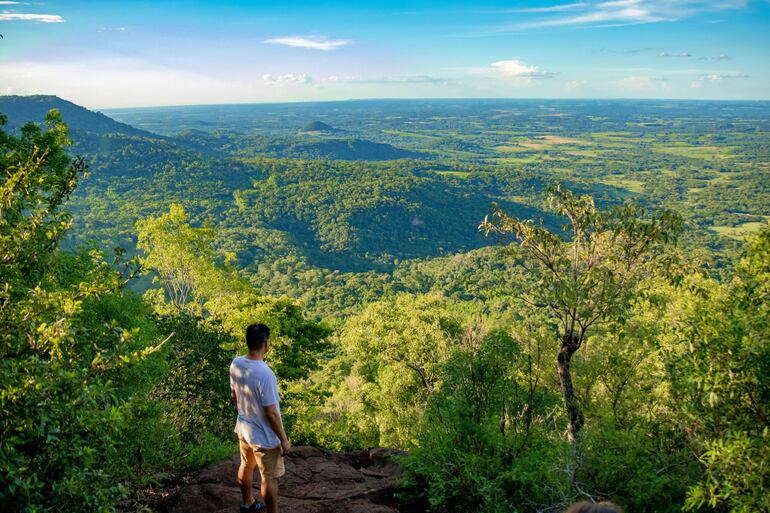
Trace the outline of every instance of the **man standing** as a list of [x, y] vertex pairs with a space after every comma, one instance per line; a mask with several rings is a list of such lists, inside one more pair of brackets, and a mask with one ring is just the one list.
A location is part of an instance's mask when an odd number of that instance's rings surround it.
[[[290, 450], [291, 446], [283, 427], [280, 411], [277, 382], [275, 375], [263, 360], [270, 347], [269, 339], [270, 331], [265, 324], [253, 324], [246, 329], [246, 339], [249, 355], [236, 357], [230, 365], [230, 379], [232, 400], [238, 411], [235, 433], [239, 436], [241, 461], [237, 476], [243, 499], [240, 509], [241, 513], [267, 510], [267, 513], [278, 513], [278, 480], [285, 472], [283, 457]], [[259, 468], [261, 479], [261, 493], [265, 503], [255, 501], [252, 490], [253, 474], [255, 467]]]

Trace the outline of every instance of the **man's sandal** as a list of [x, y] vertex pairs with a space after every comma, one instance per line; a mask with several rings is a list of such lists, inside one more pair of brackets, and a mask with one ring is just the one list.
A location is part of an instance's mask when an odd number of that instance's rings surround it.
[[263, 512], [267, 506], [263, 503], [255, 500], [250, 506], [246, 506], [242, 505], [240, 507], [240, 513]]

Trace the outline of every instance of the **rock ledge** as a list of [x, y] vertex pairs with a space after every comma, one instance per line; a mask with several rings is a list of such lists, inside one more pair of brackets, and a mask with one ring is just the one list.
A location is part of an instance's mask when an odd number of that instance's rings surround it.
[[[335, 453], [312, 447], [295, 447], [286, 458], [286, 475], [281, 478], [279, 487], [280, 513], [399, 513], [393, 494], [397, 491], [400, 473], [392, 457], [399, 452], [387, 449], [362, 450], [346, 453]], [[235, 477], [240, 457], [234, 454], [230, 459], [213, 465], [202, 470], [185, 485], [164, 499], [158, 506], [158, 511], [165, 513], [236, 513], [241, 500]], [[259, 473], [255, 472], [255, 496], [259, 497]]]

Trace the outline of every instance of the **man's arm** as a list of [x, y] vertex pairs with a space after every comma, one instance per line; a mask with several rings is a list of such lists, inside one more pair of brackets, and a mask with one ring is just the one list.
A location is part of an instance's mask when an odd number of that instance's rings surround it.
[[263, 408], [266, 418], [270, 426], [279, 438], [281, 442], [282, 453], [285, 454], [289, 452], [291, 448], [291, 444], [286, 435], [283, 426], [281, 417], [277, 409], [276, 404], [272, 404]]
[[231, 402], [233, 406], [237, 408], [237, 399], [236, 392], [234, 387], [231, 387]]

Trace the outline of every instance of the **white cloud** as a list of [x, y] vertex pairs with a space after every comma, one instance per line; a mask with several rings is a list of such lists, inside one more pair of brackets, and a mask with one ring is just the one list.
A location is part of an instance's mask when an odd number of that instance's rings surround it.
[[671, 91], [671, 86], [668, 84], [666, 79], [641, 75], [639, 76], [628, 76], [622, 79], [615, 81], [614, 84], [625, 91], [636, 93], [658, 93]]
[[335, 50], [351, 43], [346, 40], [330, 40], [325, 37], [307, 36], [286, 36], [284, 37], [272, 38], [264, 41], [264, 43], [281, 45], [286, 46], [327, 51]]
[[625, 0], [595, 1], [565, 3], [547, 7], [522, 8], [514, 11], [525, 14], [536, 14], [535, 19], [520, 22], [500, 28], [496, 32], [537, 28], [571, 26], [587, 26], [606, 27], [650, 23], [675, 21], [705, 12], [714, 12], [745, 7], [748, 0]]
[[44, 23], [61, 23], [65, 21], [60, 15], [42, 14], [17, 13], [7, 12], [2, 12], [0, 15], [0, 21], [30, 21]]
[[6, 87], [1, 94], [10, 95], [35, 95], [41, 93], [40, 89], [35, 88], [33, 89], [29, 89], [14, 87]]
[[538, 66], [528, 65], [518, 59], [505, 60], [493, 62], [490, 66], [498, 73], [507, 78], [511, 78], [516, 84], [528, 85], [532, 83], [534, 79], [551, 78], [554, 74], [550, 72], [541, 71]]
[[539, 73], [539, 67], [535, 66], [528, 66], [521, 61], [516, 59], [511, 59], [513, 60], [498, 61], [491, 64], [491, 66], [497, 68], [505, 76], [530, 76], [534, 73]]
[[290, 73], [281, 75], [263, 74], [263, 81], [269, 84], [287, 83], [302, 84], [309, 84], [313, 83], [313, 78], [305, 73], [297, 74]]

